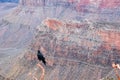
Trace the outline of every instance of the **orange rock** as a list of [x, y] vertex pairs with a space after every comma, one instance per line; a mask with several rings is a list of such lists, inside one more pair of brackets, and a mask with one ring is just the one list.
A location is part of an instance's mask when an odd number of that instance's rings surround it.
[[120, 50], [120, 32], [107, 31], [103, 30], [101, 31], [100, 32], [99, 30], [98, 35], [100, 35], [100, 36], [104, 42], [106, 42], [107, 45], [106, 46], [107, 49], [111, 49], [111, 45], [113, 45], [118, 49]]
[[48, 26], [49, 28], [53, 30], [57, 30], [59, 27], [63, 26], [63, 23], [60, 21], [53, 19], [48, 19], [44, 21], [44, 24]]

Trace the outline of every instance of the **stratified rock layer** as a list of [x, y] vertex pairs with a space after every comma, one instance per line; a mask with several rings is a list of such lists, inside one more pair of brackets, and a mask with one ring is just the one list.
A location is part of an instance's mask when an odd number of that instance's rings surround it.
[[[95, 26], [96, 24], [93, 23], [93, 28], [90, 27], [90, 24], [77, 22], [69, 22], [65, 21], [60, 23], [65, 24], [60, 26], [58, 26], [58, 22], [61, 22], [60, 21], [53, 19], [49, 19], [51, 20], [44, 20], [48, 22], [46, 23], [45, 21], [44, 25], [41, 25], [37, 27], [37, 31], [34, 42], [31, 44], [31, 48], [32, 52], [37, 52], [37, 51], [39, 48], [46, 58], [47, 62], [47, 66], [45, 68], [46, 71], [45, 80], [56, 80], [54, 79], [63, 80], [98, 80], [103, 78], [109, 75], [109, 71], [110, 73], [112, 70], [111, 66], [112, 62], [116, 62], [119, 63], [119, 61], [120, 55], [119, 57], [120, 50], [116, 44], [116, 42], [112, 43], [110, 41], [114, 35], [114, 34], [115, 29], [117, 31], [117, 29], [116, 28], [112, 29], [112, 25], [110, 26], [109, 26], [109, 30], [104, 30], [105, 27], [107, 27], [103, 24], [99, 24], [99, 23], [96, 25], [101, 25], [101, 27]], [[108, 38], [107, 40], [105, 39], [104, 41], [103, 37], [104, 37], [102, 31], [105, 31], [106, 38]], [[109, 31], [114, 31], [112, 32], [110, 33], [113, 34], [113, 36], [109, 37]], [[115, 36], [119, 34], [119, 32], [116, 32]], [[115, 37], [115, 41], [117, 41], [116, 39], [120, 39]], [[106, 25], [109, 25], [109, 24], [106, 23]], [[109, 44], [109, 48], [108, 46]]]

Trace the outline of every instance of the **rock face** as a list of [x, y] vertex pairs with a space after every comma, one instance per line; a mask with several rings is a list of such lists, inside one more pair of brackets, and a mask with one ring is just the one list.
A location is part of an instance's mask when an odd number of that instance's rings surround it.
[[34, 6], [43, 6], [41, 5], [45, 4], [45, 0], [21, 0], [18, 2], [22, 5], [29, 6], [27, 5]]
[[[48, 19], [43, 21], [43, 23], [38, 26], [37, 27], [35, 32], [36, 35], [28, 49], [24, 52], [23, 52], [14, 59], [12, 60], [16, 60], [16, 63], [12, 62], [13, 64], [11, 70], [8, 70], [8, 73], [6, 77], [13, 79], [28, 80], [35, 77], [39, 79], [42, 74], [42, 72], [36, 64], [39, 63], [44, 67], [45, 73], [44, 80], [93, 80], [97, 80], [102, 79], [106, 77], [115, 78], [114, 72], [112, 70], [111, 63], [113, 62], [120, 63], [120, 59], [119, 61], [120, 55], [120, 50], [115, 42], [116, 41], [118, 41], [119, 37], [118, 38], [119, 32], [113, 32], [119, 30], [117, 27], [113, 29], [113, 25], [107, 24], [109, 23], [103, 24], [97, 23], [93, 23], [93, 27], [91, 29], [90, 24], [81, 22], [66, 21], [62, 21], [54, 19]], [[42, 63], [39, 62], [36, 57], [38, 48], [42, 52], [45, 57], [47, 62], [46, 66]], [[116, 35], [115, 41], [112, 44], [111, 41], [114, 35]], [[109, 30], [105, 30], [106, 26], [107, 26], [109, 25]], [[112, 34], [112, 36], [111, 37], [107, 34]], [[104, 39], [105, 36], [108, 39]], [[102, 27], [97, 27], [99, 26], [101, 26]], [[111, 31], [111, 33], [108, 32]]]
[[[73, 20], [81, 21], [90, 20], [94, 22], [95, 21], [115, 22], [119, 22], [120, 21], [119, 11], [119, 1], [117, 2], [114, 0], [107, 2], [107, 0], [104, 1], [100, 0], [95, 1], [93, 0], [79, 0], [81, 1], [75, 0], [20, 0], [19, 3], [19, 8], [18, 6], [15, 10], [5, 17], [5, 20], [7, 20], [13, 23], [14, 22], [22, 23], [23, 24], [27, 25], [37, 26], [38, 24], [39, 23], [48, 17], [51, 18], [58, 18], [62, 20], [66, 19], [67, 20]], [[114, 5], [112, 4], [113, 2], [114, 4]], [[105, 4], [108, 3], [110, 4]], [[94, 16], [96, 17], [91, 17]], [[35, 25], [36, 23], [37, 25]]]
[[[45, 68], [46, 71], [45, 80], [56, 80], [54, 79], [63, 80], [98, 80], [103, 78], [104, 77], [108, 76], [110, 71], [112, 71], [111, 65], [113, 61], [119, 63], [119, 57], [120, 59], [119, 53], [120, 55], [120, 49], [116, 47], [118, 46], [116, 45], [112, 46], [111, 42], [104, 42], [104, 40], [101, 35], [103, 35], [103, 34], [99, 32], [104, 29], [105, 25], [103, 23], [101, 27], [98, 27], [100, 28], [95, 27], [92, 30], [89, 26], [89, 24], [73, 22], [66, 22], [68, 21], [60, 22], [64, 24], [64, 25], [58, 27], [56, 22], [59, 20], [54, 21], [54, 19], [52, 19], [49, 21], [53, 20], [54, 22], [50, 23], [55, 25], [56, 25], [57, 29], [51, 28], [50, 26], [52, 25], [44, 24], [46, 25], [41, 25], [37, 27], [37, 35], [36, 35], [34, 43], [31, 46], [31, 50], [34, 52], [36, 52], [39, 48], [45, 56], [46, 57], [48, 66]], [[49, 70], [48, 65], [49, 66], [54, 67], [52, 70]], [[105, 35], [111, 39], [107, 40], [113, 39], [106, 34]], [[109, 45], [110, 49], [107, 49], [107, 45]], [[113, 26], [109, 27], [112, 28], [112, 27]]]
[[33, 35], [31, 31], [30, 26], [19, 24], [11, 23], [5, 20], [1, 20], [0, 23], [0, 27], [1, 25], [0, 29], [1, 27], [0, 32], [1, 30], [0, 35], [0, 48], [21, 48], [25, 47], [26, 44], [30, 44], [28, 43], [33, 39], [31, 39]]
[[41, 6], [50, 5], [54, 5], [58, 6], [56, 4], [64, 5], [65, 6], [69, 6], [70, 4], [74, 4], [74, 7], [80, 10], [81, 7], [86, 6], [93, 5], [100, 8], [115, 8], [120, 7], [120, 1], [118, 0], [110, 0], [112, 1], [106, 0], [79, 0], [81, 1], [77, 0], [21, 0], [18, 2], [22, 5], [27, 6]]
[[[96, 29], [98, 28], [91, 29], [89, 25], [90, 24], [74, 23], [62, 23], [65, 24], [58, 27], [57, 23], [54, 20], [54, 24], [53, 22], [50, 24], [54, 25], [52, 24], [56, 25], [54, 28], [41, 26], [38, 28], [39, 32], [39, 34], [37, 36], [37, 40], [38, 40], [36, 44], [40, 43], [39, 44], [39, 48], [41, 45], [45, 50], [46, 51], [50, 51], [46, 53], [52, 53], [48, 55], [50, 55], [58, 57], [58, 56], [63, 58], [70, 59], [75, 59], [77, 61], [84, 61], [90, 63], [96, 64], [104, 66], [111, 66], [111, 62], [116, 60], [116, 58], [120, 56], [116, 54], [118, 54], [120, 53], [119, 44], [119, 36], [118, 36], [120, 33], [118, 32], [113, 32], [109, 33], [109, 31], [102, 32], [102, 28]], [[53, 29], [56, 28], [57, 26], [57, 30], [55, 29]], [[50, 26], [52, 25], [48, 25], [46, 26]], [[117, 57], [115, 57], [116, 55]]]
[[[119, 29], [117, 26], [106, 23], [103, 24], [99, 23], [93, 23], [92, 28], [90, 24], [89, 24], [85, 22], [62, 21], [57, 19], [46, 19], [38, 26], [37, 27], [35, 33], [36, 35], [33, 40], [31, 44], [27, 50], [14, 58], [11, 64], [11, 70], [7, 69], [8, 71], [5, 77], [12, 78], [10, 79], [30, 80], [34, 76], [39, 79], [42, 74], [41, 69], [35, 65], [39, 63], [36, 57], [36, 55], [38, 48], [42, 52], [45, 57], [47, 62], [47, 66], [43, 66], [45, 65], [41, 63], [40, 64], [44, 67], [45, 73], [44, 79], [47, 80], [96, 80], [102, 79], [106, 77], [111, 77], [115, 78], [114, 71], [113, 73], [112, 68], [111, 66], [112, 62], [120, 63], [119, 57], [120, 58], [119, 40]], [[5, 31], [6, 29], [7, 28], [2, 28], [5, 29], [1, 33], [2, 36]], [[16, 63], [13, 63], [15, 59]], [[107, 29], [105, 28], [108, 27]], [[113, 37], [116, 36], [115, 38]]]
[[[98, 0], [97, 5], [98, 5], [96, 8], [96, 3], [92, 0], [81, 0], [80, 2], [77, 0], [68, 0], [70, 1], [64, 0], [20, 0], [20, 5], [7, 15], [0, 19], [0, 48], [4, 49], [6, 53], [10, 52], [8, 48], [13, 48], [14, 54], [19, 52], [20, 54], [9, 58], [12, 58], [11, 60], [7, 59], [9, 57], [3, 56], [6, 59], [1, 58], [2, 66], [0, 64], [0, 69], [6, 68], [0, 72], [2, 74], [6, 77], [0, 77], [3, 78], [7, 77], [16, 80], [31, 80], [32, 75], [29, 74], [33, 73], [38, 79], [42, 73], [40, 69], [36, 65], [38, 61], [36, 58], [36, 53], [39, 48], [46, 58], [47, 66], [44, 66], [41, 62], [40, 64], [44, 67], [45, 71], [45, 80], [98, 80], [111, 75], [114, 77], [114, 75], [110, 73], [112, 72], [111, 63], [113, 62], [120, 63], [120, 50], [119, 46], [120, 42], [119, 41], [120, 37], [119, 26], [120, 26], [119, 21], [119, 14], [117, 14], [120, 10], [111, 10], [105, 9], [106, 5], [102, 4], [100, 5], [104, 5], [104, 9], [100, 11], [99, 0]], [[20, 53], [17, 49], [22, 48], [26, 48], [31, 41], [33, 41], [25, 53], [22, 49]], [[116, 19], [118, 23], [109, 23], [110, 20], [116, 22]], [[110, 1], [107, 7], [111, 6]], [[107, 0], [102, 2], [107, 4]], [[94, 4], [91, 9], [91, 4]], [[12, 60], [11, 64], [8, 63]], [[113, 8], [116, 7], [114, 4]], [[110, 15], [107, 13], [111, 12]], [[111, 14], [113, 12], [115, 14]], [[49, 17], [49, 19], [45, 18]], [[5, 60], [7, 63], [6, 65]], [[114, 0], [111, 1], [114, 2]], [[106, 17], [107, 14], [107, 19]]]
[[110, 0], [112, 1], [107, 0], [103, 0], [101, 1], [102, 3], [100, 5], [101, 8], [115, 8], [120, 7], [120, 1], [118, 0]]

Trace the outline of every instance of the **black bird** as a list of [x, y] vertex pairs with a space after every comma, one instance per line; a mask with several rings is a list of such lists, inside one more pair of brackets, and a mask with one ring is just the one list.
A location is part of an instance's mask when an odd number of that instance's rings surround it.
[[45, 57], [43, 55], [40, 51], [39, 49], [37, 55], [37, 56], [40, 62], [41, 60], [44, 64], [45, 66], [46, 64]]

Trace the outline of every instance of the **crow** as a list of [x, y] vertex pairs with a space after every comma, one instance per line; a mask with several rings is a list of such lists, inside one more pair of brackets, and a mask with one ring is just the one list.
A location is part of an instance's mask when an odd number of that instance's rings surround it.
[[39, 49], [37, 55], [39, 61], [41, 61], [45, 64], [43, 65], [46, 65], [45, 57], [43, 55], [40, 51]]

